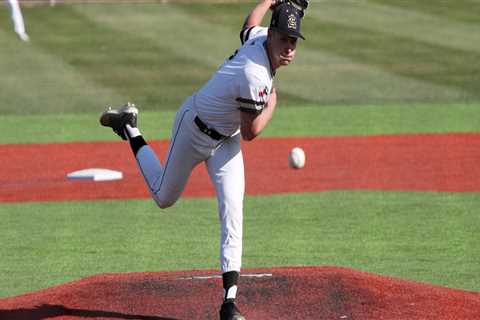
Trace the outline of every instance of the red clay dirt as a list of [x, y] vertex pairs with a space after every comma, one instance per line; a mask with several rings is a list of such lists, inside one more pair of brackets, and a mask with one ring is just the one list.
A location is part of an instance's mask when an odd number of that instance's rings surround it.
[[[480, 134], [410, 134], [408, 135], [337, 137], [266, 138], [243, 144], [247, 184], [246, 191], [248, 195], [296, 192], [315, 192], [329, 190], [376, 190], [409, 191], [480, 192]], [[148, 193], [127, 143], [123, 142], [109, 142], [81, 143], [48, 144], [0, 145], [0, 157], [2, 161], [0, 168], [0, 202], [46, 201], [133, 198], [149, 198]], [[66, 173], [91, 167], [119, 170], [125, 175], [123, 180], [110, 182], [67, 181]], [[183, 196], [190, 197], [209, 197], [215, 194], [204, 166], [200, 165], [194, 170]], [[307, 159], [305, 168], [298, 170], [289, 169], [287, 159], [289, 151], [297, 145], [305, 150]], [[163, 160], [168, 146], [167, 141], [152, 141], [151, 145]]]
[[[308, 267], [304, 268], [288, 268], [245, 270], [240, 280], [239, 306], [248, 320], [283, 320], [360, 319], [417, 320], [424, 319], [441, 320], [480, 319], [480, 293], [450, 289], [366, 273], [344, 268], [330, 267]], [[113, 274], [98, 275], [37, 292], [0, 300], [0, 320], [79, 319], [141, 319], [145, 320], [178, 319], [198, 320], [219, 319], [217, 314], [221, 295], [221, 280], [215, 271], [193, 271], [189, 272]]]

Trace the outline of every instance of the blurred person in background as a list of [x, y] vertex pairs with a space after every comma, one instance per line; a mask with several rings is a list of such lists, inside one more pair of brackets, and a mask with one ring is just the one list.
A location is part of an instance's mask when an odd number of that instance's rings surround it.
[[26, 32], [24, 21], [21, 10], [19, 5], [18, 0], [6, 0], [7, 4], [8, 5], [11, 12], [11, 17], [13, 21], [14, 25], [14, 30], [22, 41], [29, 41], [29, 37], [27, 33]]

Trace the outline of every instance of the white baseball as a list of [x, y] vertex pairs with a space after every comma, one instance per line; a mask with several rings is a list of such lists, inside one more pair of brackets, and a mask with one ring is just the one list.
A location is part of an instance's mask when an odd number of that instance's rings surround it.
[[305, 164], [305, 159], [306, 159], [304, 151], [300, 148], [299, 147], [295, 147], [290, 151], [289, 156], [289, 165], [291, 168], [298, 169], [303, 168]]

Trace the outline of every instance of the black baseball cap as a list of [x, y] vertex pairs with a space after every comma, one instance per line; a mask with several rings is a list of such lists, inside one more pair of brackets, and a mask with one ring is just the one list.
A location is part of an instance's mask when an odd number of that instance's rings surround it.
[[302, 38], [304, 41], [305, 39], [300, 32], [301, 20], [301, 12], [295, 7], [288, 3], [284, 3], [276, 7], [273, 12], [270, 25], [270, 29], [283, 33], [296, 38]]

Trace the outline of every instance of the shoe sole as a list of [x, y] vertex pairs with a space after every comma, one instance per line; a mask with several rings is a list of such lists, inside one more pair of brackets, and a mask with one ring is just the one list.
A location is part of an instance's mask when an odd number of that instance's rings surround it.
[[100, 118], [100, 124], [103, 126], [110, 127], [114, 128], [113, 124], [117, 121], [121, 120], [125, 114], [134, 114], [136, 117], [138, 114], [138, 109], [135, 107], [130, 107], [132, 106], [124, 108], [118, 109], [113, 109], [103, 112]]

